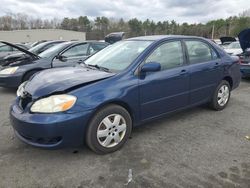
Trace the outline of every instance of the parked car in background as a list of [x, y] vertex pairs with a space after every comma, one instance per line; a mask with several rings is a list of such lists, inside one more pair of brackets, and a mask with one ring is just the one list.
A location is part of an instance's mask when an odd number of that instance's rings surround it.
[[105, 37], [105, 42], [112, 44], [119, 41], [124, 39], [125, 35], [125, 32], [113, 32], [115, 33], [111, 33], [106, 36]]
[[[32, 52], [33, 54], [38, 55], [44, 51], [56, 45], [67, 41], [63, 41], [57, 40], [59, 41], [52, 41], [44, 42], [39, 44], [34, 47], [30, 48], [28, 51]], [[0, 66], [5, 66], [10, 64], [14, 61], [19, 60], [24, 60], [25, 58], [29, 58], [26, 53], [21, 52], [19, 53], [18, 53], [6, 56], [6, 58], [5, 56], [1, 62], [0, 60]]]
[[37, 41], [33, 43], [29, 46], [34, 47], [35, 47], [35, 46], [48, 41], [49, 40], [39, 40], [41, 41]]
[[242, 54], [243, 52], [243, 50], [242, 49], [239, 41], [235, 41], [237, 42], [233, 42], [226, 47], [225, 46], [225, 51], [230, 55], [236, 55], [238, 56]]
[[218, 45], [221, 46], [221, 40], [219, 39], [211, 39], [211, 41], [212, 41]]
[[223, 37], [220, 37], [221, 44], [219, 45], [222, 46], [224, 48], [225, 48], [230, 44], [233, 42], [236, 42], [237, 41], [236, 38], [227, 36]]
[[44, 148], [56, 148], [70, 146], [78, 146], [86, 143], [95, 152], [101, 154], [113, 152], [121, 148], [129, 137], [133, 127], [174, 112], [206, 103], [216, 110], [223, 110], [229, 102], [231, 91], [239, 85], [241, 76], [239, 66], [239, 58], [230, 56], [212, 41], [197, 37], [181, 36], [144, 36], [120, 41], [106, 48], [87, 59], [81, 66], [66, 68], [59, 68], [42, 71], [20, 86], [17, 93], [18, 97], [10, 110], [11, 121], [18, 138], [31, 145]]
[[[0, 61], [6, 56], [12, 54], [18, 53], [21, 52], [17, 49], [10, 46], [6, 44], [2, 41], [0, 41]], [[28, 50], [29, 48], [25, 45], [24, 44], [16, 43], [15, 45], [23, 49]]]
[[246, 49], [244, 53], [240, 56], [241, 62], [241, 69], [242, 77], [245, 78], [250, 78], [250, 48], [248, 49]]
[[58, 67], [73, 66], [80, 63], [88, 57], [101, 49], [109, 45], [106, 43], [96, 42], [92, 41], [88, 42], [83, 42], [71, 41], [69, 42], [64, 42], [52, 47], [37, 55], [31, 52], [24, 50], [19, 49], [25, 53], [30, 58], [25, 58], [22, 60], [17, 60], [7, 65], [1, 67], [0, 74], [0, 87], [11, 87], [15, 88], [19, 86], [23, 82], [29, 79], [33, 75], [38, 72], [42, 70], [47, 69]]
[[241, 47], [243, 51], [242, 55], [240, 55], [241, 63], [241, 72], [243, 77], [250, 77], [250, 28], [248, 28], [240, 32], [238, 36]]

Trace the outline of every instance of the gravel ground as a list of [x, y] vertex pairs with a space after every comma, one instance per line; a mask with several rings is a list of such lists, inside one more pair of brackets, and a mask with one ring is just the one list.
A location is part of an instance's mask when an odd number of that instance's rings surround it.
[[[0, 89], [0, 187], [91, 187], [105, 187], [109, 188], [130, 187], [139, 187], [143, 188], [152, 187], [164, 188], [169, 187], [224, 187], [228, 188], [233, 187], [250, 187], [250, 141], [244, 137], [250, 134], [250, 80], [243, 80], [240, 87], [233, 92], [230, 103], [226, 109], [220, 112], [216, 112], [204, 107], [199, 107], [173, 115], [173, 116], [149, 123], [133, 130], [132, 137], [120, 151], [104, 156], [100, 156], [93, 153], [86, 148], [76, 148], [56, 150], [47, 150], [31, 147], [21, 142], [13, 135], [13, 131], [9, 122], [8, 113], [10, 103], [15, 97], [15, 90]], [[132, 170], [132, 181], [127, 185], [129, 168]]]

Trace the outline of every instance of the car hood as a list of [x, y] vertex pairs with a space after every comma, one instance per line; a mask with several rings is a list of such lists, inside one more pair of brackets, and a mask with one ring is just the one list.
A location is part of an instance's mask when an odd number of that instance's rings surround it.
[[53, 93], [58, 93], [66, 91], [64, 90], [69, 90], [78, 86], [86, 85], [87, 84], [113, 76], [115, 73], [104, 72], [102, 71], [96, 70], [80, 67], [67, 67], [63, 68], [55, 68], [46, 70], [39, 73], [34, 76], [25, 86], [25, 91], [32, 95], [32, 98], [35, 99], [42, 97], [47, 96]]
[[22, 52], [18, 53], [17, 53], [9, 55], [4, 57], [5, 61], [7, 59], [19, 57], [23, 56], [25, 54]]
[[20, 66], [32, 64], [39, 63], [45, 63], [49, 62], [50, 64], [51, 60], [52, 59], [48, 58], [32, 59], [24, 59], [26, 58], [20, 60], [16, 60], [8, 65], [9, 66], [13, 67], [14, 66]]
[[233, 37], [222, 37], [220, 38], [221, 44], [224, 44], [226, 42], [234, 42], [237, 40]]
[[250, 48], [250, 28], [246, 29], [240, 32], [238, 36], [241, 47], [243, 50], [244, 51], [248, 48]]
[[4, 41], [0, 41], [0, 43], [2, 43], [17, 49], [22, 52], [31, 56], [34, 57], [38, 58], [39, 56], [33, 53], [18, 46], [11, 43], [6, 42]]
[[[32, 63], [32, 60], [36, 60], [41, 58], [35, 54], [24, 49], [20, 47], [10, 43], [2, 41], [0, 41], [0, 43], [2, 43], [17, 49], [23, 53], [18, 53], [18, 52], [14, 54], [8, 55], [7, 54], [1, 59], [0, 60], [0, 66], [4, 67], [13, 65], [14, 66], [26, 64]], [[27, 60], [27, 57], [30, 57], [30, 60]], [[25, 54], [27, 54], [26, 56], [25, 58]]]
[[15, 59], [15, 57], [7, 59], [3, 60], [5, 61], [0, 62], [1, 67], [11, 67], [20, 66], [27, 65], [40, 62], [40, 63], [49, 61], [50, 60], [39, 58], [41, 59], [38, 59], [28, 58], [24, 56], [18, 57], [18, 55]]

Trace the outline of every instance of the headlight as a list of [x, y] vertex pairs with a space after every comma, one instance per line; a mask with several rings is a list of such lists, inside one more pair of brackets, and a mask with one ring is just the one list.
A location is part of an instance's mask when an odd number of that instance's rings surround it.
[[31, 108], [31, 112], [46, 113], [50, 113], [61, 112], [66, 111], [73, 107], [77, 99], [75, 96], [69, 95], [63, 94], [65, 95], [54, 95], [47, 98], [41, 99], [37, 101], [33, 104]]
[[22, 95], [24, 91], [24, 88], [28, 81], [26, 81], [22, 83], [18, 88], [17, 92], [16, 93], [18, 97]]
[[17, 70], [19, 67], [9, 67], [11, 68], [7, 68], [0, 71], [0, 75], [7, 75], [14, 74]]

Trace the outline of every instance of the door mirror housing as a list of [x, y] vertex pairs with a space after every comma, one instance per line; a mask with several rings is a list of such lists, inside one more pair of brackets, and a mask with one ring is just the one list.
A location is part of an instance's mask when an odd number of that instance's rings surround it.
[[156, 72], [161, 70], [161, 64], [156, 62], [151, 62], [144, 64], [141, 68], [141, 72], [145, 72], [143, 73], [150, 72]]
[[62, 55], [58, 55], [57, 54], [56, 59], [58, 59], [63, 62], [66, 62], [67, 61], [67, 57]]

